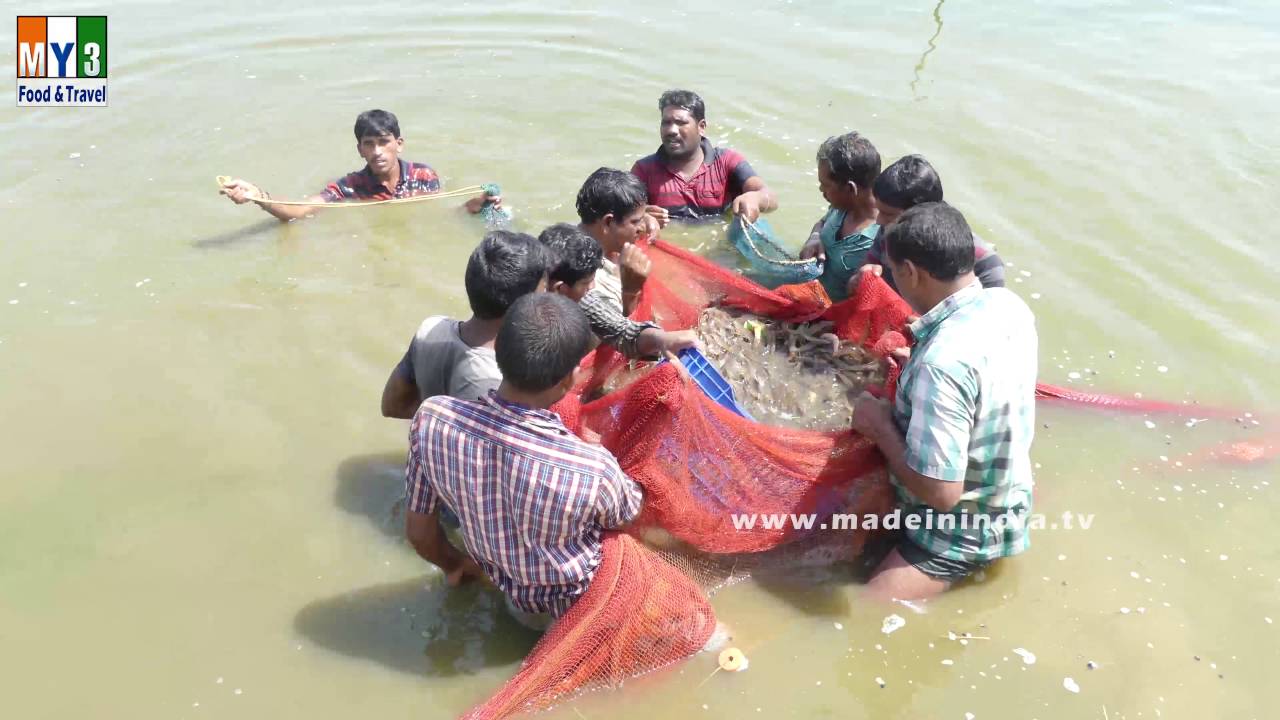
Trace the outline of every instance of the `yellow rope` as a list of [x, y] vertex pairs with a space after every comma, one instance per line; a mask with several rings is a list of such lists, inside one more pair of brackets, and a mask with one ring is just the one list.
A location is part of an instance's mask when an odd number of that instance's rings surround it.
[[[366, 201], [329, 203], [325, 202], [295, 201], [287, 201], [256, 197], [250, 198], [253, 202], [266, 205], [299, 206], [321, 208], [357, 208], [377, 205], [398, 204], [429, 200], [436, 200], [461, 197], [472, 197], [484, 190], [482, 185], [473, 185], [444, 192], [418, 195], [408, 197]], [[228, 176], [217, 176], [216, 181], [221, 189], [233, 179]]]

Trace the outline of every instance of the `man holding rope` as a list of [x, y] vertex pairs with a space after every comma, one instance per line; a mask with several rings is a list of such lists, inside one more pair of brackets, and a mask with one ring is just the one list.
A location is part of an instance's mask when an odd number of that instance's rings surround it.
[[[223, 182], [221, 192], [237, 204], [256, 202], [262, 209], [282, 221], [287, 222], [310, 214], [314, 205], [352, 201], [375, 201], [397, 199], [440, 193], [441, 183], [434, 170], [426, 164], [410, 162], [399, 158], [404, 144], [396, 116], [388, 111], [374, 109], [362, 113], [357, 117], [354, 129], [358, 154], [367, 162], [365, 167], [329, 184], [321, 193], [308, 197], [301, 203], [272, 203], [270, 195], [253, 184], [241, 179], [229, 179]], [[487, 202], [495, 208], [501, 207], [501, 197], [483, 192], [466, 200], [464, 207], [472, 214], [480, 213]]]

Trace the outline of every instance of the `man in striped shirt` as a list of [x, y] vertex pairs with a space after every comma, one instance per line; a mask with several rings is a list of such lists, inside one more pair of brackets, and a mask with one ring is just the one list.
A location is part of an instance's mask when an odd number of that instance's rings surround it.
[[962, 215], [945, 203], [931, 202], [912, 207], [886, 233], [886, 259], [897, 280], [899, 292], [921, 316], [909, 326], [915, 342], [902, 371], [893, 404], [862, 394], [855, 406], [853, 429], [875, 441], [887, 460], [897, 494], [902, 536], [868, 583], [871, 595], [885, 599], [917, 599], [929, 597], [1001, 558], [1018, 554], [1029, 546], [1027, 523], [1032, 501], [1031, 445], [1034, 432], [1037, 338], [1033, 314], [1015, 294], [1005, 288], [983, 288], [975, 276], [972, 234]]
[[[496, 391], [478, 403], [441, 396], [424, 401], [412, 422], [406, 474], [408, 505], [405, 534], [420, 556], [442, 569], [451, 585], [486, 574], [504, 593], [514, 616], [529, 626], [544, 628], [561, 615], [585, 592], [601, 560], [602, 532], [629, 523], [639, 512], [643, 495], [607, 450], [580, 440], [548, 408], [573, 388], [576, 367], [590, 347], [591, 329], [578, 304], [556, 293], [533, 293], [516, 300], [506, 315], [494, 348], [504, 380]], [[452, 547], [445, 538], [437, 517], [443, 505], [458, 515], [466, 554]]]
[[[426, 164], [407, 161], [400, 157], [404, 144], [396, 116], [388, 111], [375, 109], [361, 113], [356, 119], [354, 131], [357, 142], [357, 152], [366, 163], [365, 167], [330, 183], [318, 194], [304, 199], [310, 203], [335, 203], [356, 200], [386, 200], [440, 192], [441, 184], [436, 172]], [[270, 194], [243, 179], [233, 179], [225, 183], [221, 192], [238, 205], [271, 198]], [[261, 209], [284, 222], [310, 215], [313, 208], [303, 205], [296, 206], [259, 202]], [[482, 193], [467, 200], [463, 205], [469, 213], [478, 214], [487, 202], [500, 208], [502, 198]]]
[[741, 154], [731, 149], [715, 147], [706, 136], [705, 102], [696, 93], [685, 90], [669, 90], [659, 98], [661, 144], [656, 152], [637, 161], [631, 170], [645, 185], [651, 205], [647, 210], [663, 227], [671, 219], [690, 222], [720, 219], [728, 209], [754, 223], [760, 214], [777, 208], [777, 198]]

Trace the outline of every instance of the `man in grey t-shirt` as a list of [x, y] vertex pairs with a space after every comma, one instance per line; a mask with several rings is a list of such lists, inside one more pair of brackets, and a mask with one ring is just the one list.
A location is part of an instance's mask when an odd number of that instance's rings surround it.
[[496, 230], [487, 234], [469, 259], [465, 276], [465, 286], [472, 315], [467, 321], [459, 321], [439, 316], [430, 317], [422, 323], [400, 363], [393, 369], [384, 388], [381, 404], [382, 415], [410, 420], [424, 400], [435, 395], [446, 395], [465, 400], [477, 400], [485, 396], [502, 381], [492, 346], [508, 308], [520, 296], [545, 289], [548, 260], [546, 250], [538, 240], [527, 234]]
[[502, 377], [497, 365], [494, 350], [490, 347], [472, 347], [463, 340], [460, 332], [463, 322], [442, 316], [433, 316], [424, 321], [411, 341], [408, 349], [394, 372], [407, 382], [415, 384], [421, 397], [448, 395], [461, 400], [478, 400], [485, 397], [501, 383]]

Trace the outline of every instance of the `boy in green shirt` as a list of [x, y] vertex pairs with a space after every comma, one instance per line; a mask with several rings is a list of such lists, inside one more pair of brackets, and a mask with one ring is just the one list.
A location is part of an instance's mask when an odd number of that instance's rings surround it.
[[881, 157], [870, 141], [856, 131], [824, 140], [817, 153], [817, 167], [820, 191], [831, 207], [816, 224], [800, 255], [802, 259], [817, 258], [824, 263], [823, 274], [819, 279], [833, 303], [848, 298], [847, 286], [850, 278], [861, 268], [879, 230], [876, 220], [876, 207], [872, 186], [881, 169]]

